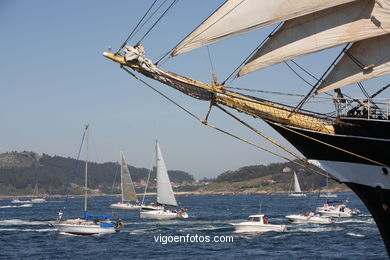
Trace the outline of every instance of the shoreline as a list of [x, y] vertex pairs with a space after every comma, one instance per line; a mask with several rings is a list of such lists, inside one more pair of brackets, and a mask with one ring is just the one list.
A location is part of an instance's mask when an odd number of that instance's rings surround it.
[[[258, 195], [263, 195], [282, 196], [286, 196], [290, 193], [286, 191], [277, 191], [273, 192], [263, 191], [252, 191], [248, 192], [242, 191], [237, 192], [233, 191], [186, 191], [182, 192], [174, 192], [174, 194], [180, 197], [181, 196], [186, 195], [184, 196], [191, 195]], [[308, 194], [317, 194], [332, 193], [336, 194], [340, 193], [353, 192], [349, 190], [342, 191], [338, 190], [336, 191], [328, 190], [318, 191], [302, 192]], [[1, 195], [0, 200], [6, 199], [21, 198], [32, 198], [37, 196], [27, 195]], [[120, 197], [122, 194], [106, 194], [100, 193], [98, 194], [90, 194], [87, 196], [94, 197], [102, 196], [111, 197]], [[43, 195], [38, 197], [53, 198], [63, 198], [67, 195], [56, 194], [51, 195]], [[70, 194], [69, 197], [70, 199], [74, 198], [83, 197], [85, 196], [82, 194], [74, 195], [76, 194]], [[157, 193], [146, 193], [145, 196], [155, 196]], [[145, 194], [137, 194], [137, 196], [141, 197]]]

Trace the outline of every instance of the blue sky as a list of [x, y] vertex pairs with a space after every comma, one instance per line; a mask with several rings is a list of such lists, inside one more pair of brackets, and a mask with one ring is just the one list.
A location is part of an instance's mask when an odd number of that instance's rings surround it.
[[[92, 131], [92, 160], [100, 162], [117, 161], [120, 149], [124, 150], [128, 164], [138, 167], [150, 167], [154, 149], [154, 140], [158, 138], [168, 168], [186, 171], [198, 178], [215, 176], [227, 170], [234, 170], [242, 166], [278, 162], [282, 160], [202, 125], [122, 71], [116, 64], [104, 58], [101, 54], [111, 46], [116, 51], [153, 1], [111, 1], [87, 0], [83, 1], [17, 0], [1, 0], [0, 5], [0, 33], [1, 37], [0, 82], [1, 97], [0, 108], [1, 127], [0, 132], [0, 152], [24, 150], [75, 158], [80, 140], [84, 122], [90, 122]], [[167, 52], [206, 18], [224, 1], [199, 0], [195, 1], [181, 0], [143, 42], [147, 55], [153, 59]], [[213, 45], [209, 48], [217, 78], [224, 80], [272, 29], [267, 28]], [[309, 87], [295, 76], [285, 65], [281, 64], [233, 81], [232, 86], [296, 93], [306, 93]], [[211, 68], [206, 48], [169, 59], [162, 68], [206, 82], [211, 81]], [[209, 118], [213, 124], [269, 148], [273, 147], [215, 109]], [[149, 80], [153, 85], [202, 118], [208, 110], [208, 103], [192, 99], [167, 87]], [[319, 60], [327, 65], [335, 53], [331, 55], [320, 53], [299, 60], [303, 62], [316, 62], [310, 66], [311, 72], [319, 76], [324, 69]], [[240, 115], [250, 123], [291, 148], [281, 137], [261, 121]], [[130, 44], [135, 44], [139, 38], [135, 38]]]

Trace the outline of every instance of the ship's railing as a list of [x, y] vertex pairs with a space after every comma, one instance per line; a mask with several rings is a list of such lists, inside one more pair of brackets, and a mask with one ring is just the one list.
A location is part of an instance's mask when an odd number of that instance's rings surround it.
[[373, 98], [375, 99], [367, 98], [338, 98], [334, 100], [336, 108], [336, 113], [338, 117], [363, 118], [367, 119], [384, 120], [390, 120], [390, 98]]

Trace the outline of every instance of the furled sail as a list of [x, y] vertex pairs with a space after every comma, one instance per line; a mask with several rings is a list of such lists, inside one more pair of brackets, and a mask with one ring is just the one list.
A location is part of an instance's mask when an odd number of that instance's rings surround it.
[[228, 0], [213, 14], [196, 29], [176, 47], [171, 56], [178, 55], [206, 45], [251, 31], [263, 27], [315, 12], [346, 3], [355, 1], [357, 0], [274, 0], [270, 1], [248, 0]]
[[177, 203], [175, 198], [174, 195], [168, 174], [160, 148], [158, 142], [156, 142], [156, 166], [157, 172], [156, 176], [157, 180], [157, 202], [161, 204], [169, 205], [173, 206], [177, 206]]
[[121, 175], [121, 181], [122, 197], [122, 201], [129, 201], [138, 202], [138, 200], [134, 187], [129, 170], [125, 160], [124, 154], [121, 150], [120, 155]]
[[300, 185], [296, 174], [294, 171], [294, 192], [299, 193], [301, 193], [301, 190]]
[[390, 73], [390, 34], [386, 34], [378, 37], [368, 39], [354, 43], [338, 63], [323, 81], [317, 91], [317, 93], [320, 93], [339, 88], [352, 84], [381, 76]]
[[390, 0], [379, 0], [375, 1], [371, 0], [363, 0], [334, 7], [287, 21], [283, 25], [252, 57], [245, 65], [239, 73], [239, 76], [285, 61], [328, 48], [377, 36], [389, 33], [390, 29]]

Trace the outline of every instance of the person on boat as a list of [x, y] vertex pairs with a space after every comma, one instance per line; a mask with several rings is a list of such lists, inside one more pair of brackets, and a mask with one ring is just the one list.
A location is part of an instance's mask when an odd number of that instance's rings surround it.
[[60, 223], [62, 219], [63, 213], [61, 209], [59, 209], [58, 216], [58, 223]]
[[266, 216], [263, 217], [263, 222], [264, 224], [268, 224], [268, 217]]

